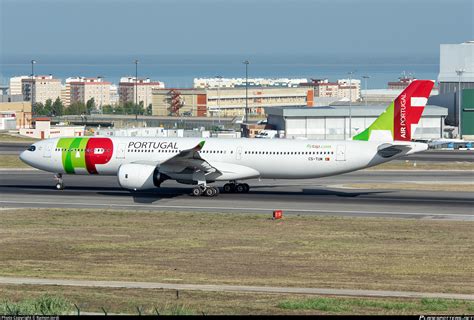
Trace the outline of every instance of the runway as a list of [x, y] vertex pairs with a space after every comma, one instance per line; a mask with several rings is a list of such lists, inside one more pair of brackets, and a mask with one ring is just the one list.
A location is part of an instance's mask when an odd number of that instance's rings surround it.
[[[474, 221], [474, 200], [471, 192], [417, 191], [390, 190], [390, 183], [433, 181], [439, 183], [474, 182], [474, 173], [469, 171], [361, 171], [333, 177], [305, 180], [250, 180], [251, 189], [248, 194], [222, 194], [213, 198], [189, 196], [192, 187], [171, 181], [164, 182], [162, 187], [148, 192], [130, 192], [119, 188], [116, 177], [104, 176], [65, 176], [66, 190], [56, 191], [52, 174], [34, 170], [24, 171], [0, 171], [0, 207], [5, 208], [86, 208], [175, 211], [250, 213], [270, 213], [275, 209], [281, 209], [286, 214], [301, 214], [367, 217], [395, 217], [425, 219], [441, 219]], [[346, 189], [337, 186], [350, 183], [376, 183], [387, 184], [387, 188], [382, 190]]]

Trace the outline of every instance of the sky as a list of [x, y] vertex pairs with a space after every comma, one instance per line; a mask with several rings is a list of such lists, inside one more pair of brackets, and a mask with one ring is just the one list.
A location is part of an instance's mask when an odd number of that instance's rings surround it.
[[474, 0], [299, 0], [133, 0], [0, 0], [0, 59], [18, 56], [32, 56], [57, 54], [66, 56], [109, 55], [263, 55], [283, 56], [313, 55], [331, 58], [343, 57], [402, 58], [422, 59], [438, 63], [440, 43], [458, 43], [474, 39]]

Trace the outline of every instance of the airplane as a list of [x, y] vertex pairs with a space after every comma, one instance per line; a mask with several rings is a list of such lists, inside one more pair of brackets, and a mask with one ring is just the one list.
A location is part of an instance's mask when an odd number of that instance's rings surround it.
[[412, 135], [420, 119], [433, 85], [431, 80], [414, 80], [369, 127], [349, 140], [251, 139], [183, 138], [107, 137], [78, 137], [46, 139], [35, 143], [21, 153], [20, 159], [27, 164], [38, 169], [55, 173], [56, 188], [60, 190], [64, 189], [63, 175], [117, 175], [119, 185], [123, 188], [136, 191], [157, 188], [166, 180], [173, 180], [183, 184], [194, 185], [191, 196], [216, 196], [221, 191], [212, 184], [218, 181], [225, 181], [222, 192], [247, 193], [251, 187], [242, 181], [255, 178], [264, 179], [308, 179], [336, 175], [363, 169], [387, 162], [405, 155], [427, 150], [428, 144], [411, 141]]

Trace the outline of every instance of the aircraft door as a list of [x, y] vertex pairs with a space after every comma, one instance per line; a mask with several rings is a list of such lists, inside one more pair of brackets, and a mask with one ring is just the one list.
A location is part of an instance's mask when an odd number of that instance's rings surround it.
[[122, 143], [118, 145], [118, 147], [116, 157], [118, 159], [124, 159], [125, 157], [125, 152], [126, 144], [124, 143]]
[[48, 145], [47, 143], [43, 152], [43, 157], [46, 158], [51, 158], [52, 146], [51, 142], [50, 144], [49, 142]]
[[242, 147], [238, 147], [236, 151], [236, 158], [237, 160], [241, 160], [242, 158]]
[[336, 161], [346, 161], [346, 146], [344, 145], [337, 145], [336, 157]]

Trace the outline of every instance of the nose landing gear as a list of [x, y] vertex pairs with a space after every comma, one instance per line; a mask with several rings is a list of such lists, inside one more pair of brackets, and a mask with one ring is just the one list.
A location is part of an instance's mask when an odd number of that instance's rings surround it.
[[61, 173], [57, 173], [56, 175], [55, 173], [55, 178], [57, 182], [56, 185], [56, 189], [58, 190], [62, 190], [64, 189], [64, 185], [62, 175]]

